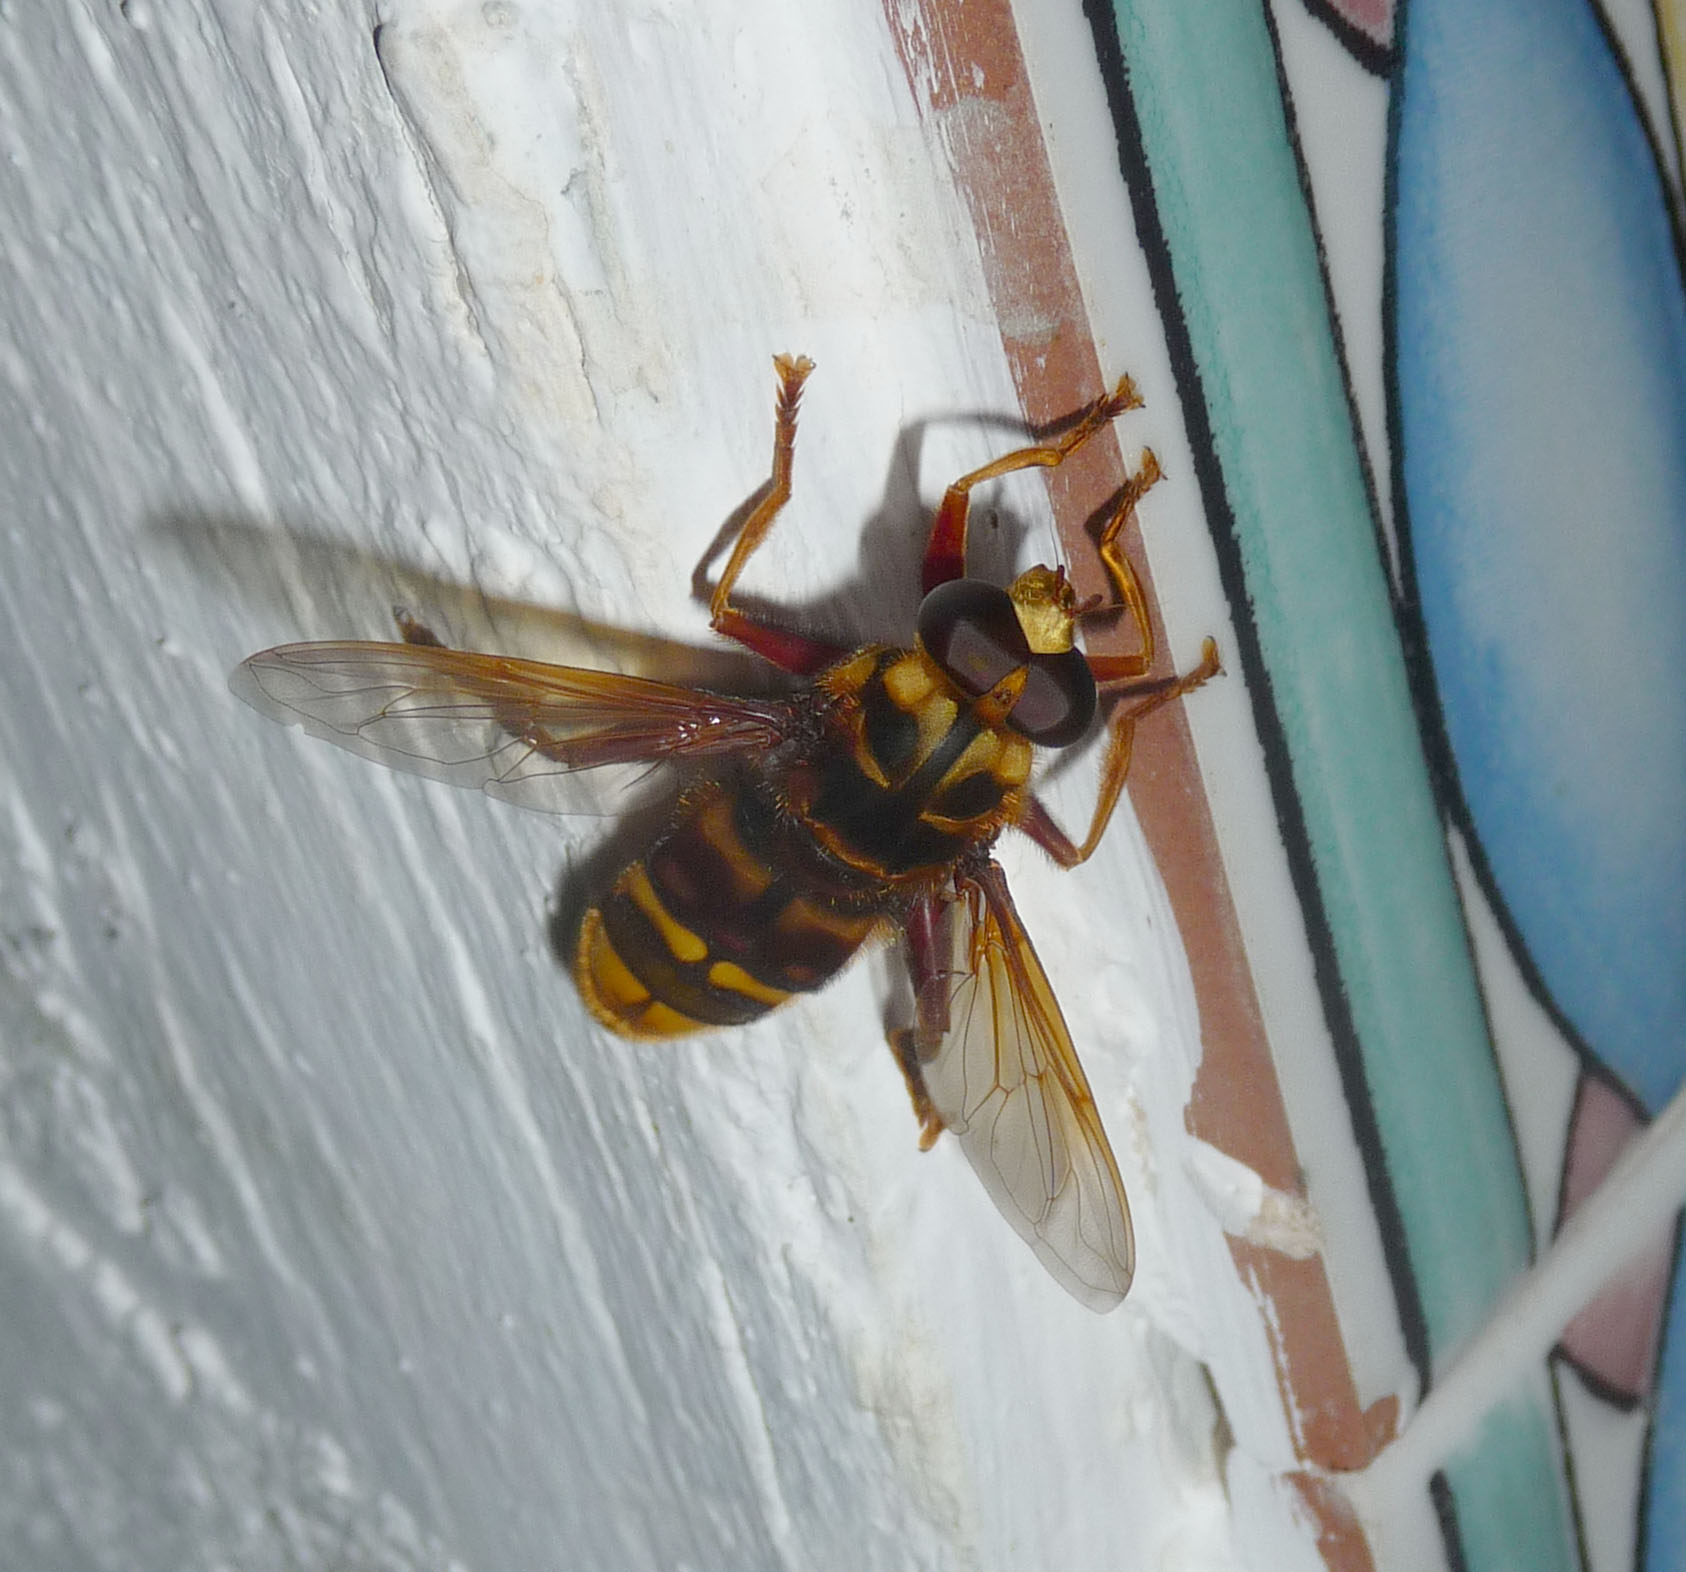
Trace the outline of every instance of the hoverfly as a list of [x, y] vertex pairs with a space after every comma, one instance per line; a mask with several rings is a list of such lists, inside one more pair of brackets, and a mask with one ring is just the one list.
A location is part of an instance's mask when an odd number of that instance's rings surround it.
[[[1086, 861], [1103, 835], [1124, 785], [1136, 723], [1218, 672], [1216, 645], [1207, 638], [1200, 665], [1181, 678], [1149, 679], [1155, 647], [1142, 591], [1119, 541], [1124, 524], [1160, 471], [1149, 451], [1099, 531], [1099, 552], [1116, 599], [1079, 603], [1063, 568], [1033, 567], [1004, 588], [964, 576], [969, 499], [974, 486], [1017, 470], [1057, 465], [1140, 400], [1128, 377], [1050, 443], [1019, 449], [956, 480], [938, 508], [923, 561], [923, 598], [911, 647], [842, 648], [734, 607], [731, 591], [789, 497], [799, 398], [813, 362], [781, 355], [771, 480], [742, 525], [710, 601], [712, 628], [807, 683], [784, 698], [737, 697], [625, 675], [454, 650], [400, 613], [401, 642], [294, 643], [253, 655], [234, 673], [233, 690], [261, 711], [381, 763], [555, 813], [580, 811], [584, 774], [679, 760], [709, 760], [712, 769], [682, 793], [668, 827], [584, 914], [574, 951], [573, 977], [594, 1018], [629, 1038], [661, 1038], [745, 1023], [826, 982], [871, 938], [902, 933], [915, 997], [913, 1026], [890, 1033], [927, 1149], [950, 1128], [999, 1208], [1059, 1282], [1092, 1310], [1107, 1311], [1124, 1297], [1133, 1275], [1134, 1239], [1120, 1175], [1056, 998], [989, 850], [1004, 828], [1016, 826], [1067, 869]], [[1028, 789], [1036, 748], [1064, 748], [1090, 734], [1102, 705], [1112, 705], [1098, 799], [1085, 840], [1073, 843]], [[1087, 616], [1124, 610], [1141, 630], [1137, 653], [1086, 657], [1073, 632]]]

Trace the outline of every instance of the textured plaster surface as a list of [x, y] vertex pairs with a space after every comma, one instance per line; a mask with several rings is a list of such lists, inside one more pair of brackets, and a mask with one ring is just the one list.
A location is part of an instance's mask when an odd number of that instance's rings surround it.
[[[0, 1538], [18, 1568], [173, 1568], [1203, 1568], [1254, 1564], [1236, 1545], [1225, 1478], [1246, 1480], [1253, 1543], [1310, 1549], [1272, 1472], [1289, 1461], [1283, 1417], [1258, 1404], [1221, 1417], [1203, 1366], [1269, 1361], [1255, 1310], [1230, 1270], [1212, 1176], [1181, 1121], [1200, 1042], [1175, 928], [1126, 812], [1101, 856], [1074, 877], [1004, 848], [1024, 914], [1065, 999], [1136, 1207], [1143, 1268], [1128, 1306], [1103, 1320], [1068, 1301], [994, 1214], [956, 1150], [923, 1156], [881, 1030], [901, 986], [884, 956], [754, 1031], [631, 1047], [589, 1025], [548, 933], [617, 833], [612, 822], [554, 822], [379, 770], [253, 717], [224, 688], [242, 655], [292, 638], [385, 637], [400, 602], [458, 643], [579, 659], [586, 631], [533, 606], [702, 648], [708, 639], [690, 575], [766, 467], [774, 350], [813, 354], [792, 510], [746, 584], [839, 636], [901, 637], [913, 608], [920, 510], [952, 475], [1010, 443], [1011, 389], [964, 215], [922, 131], [875, 9], [744, 4], [219, 5], [203, 0], [0, 6], [0, 1142]], [[1035, 481], [1004, 489], [984, 556], [1050, 555]], [[1054, 789], [1069, 821], [1085, 813], [1079, 769]]]

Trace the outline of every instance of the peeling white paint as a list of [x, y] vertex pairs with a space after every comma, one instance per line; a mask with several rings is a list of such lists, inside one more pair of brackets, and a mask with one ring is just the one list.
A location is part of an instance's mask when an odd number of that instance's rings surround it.
[[1321, 1227], [1307, 1200], [1267, 1186], [1257, 1172], [1208, 1143], [1191, 1138], [1186, 1155], [1189, 1174], [1197, 1190], [1226, 1233], [1298, 1260], [1308, 1259], [1322, 1250]]

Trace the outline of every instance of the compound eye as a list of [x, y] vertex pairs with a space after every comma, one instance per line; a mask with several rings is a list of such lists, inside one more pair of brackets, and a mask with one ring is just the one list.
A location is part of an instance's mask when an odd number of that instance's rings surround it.
[[1031, 655], [1024, 689], [1007, 717], [1008, 724], [1034, 743], [1046, 747], [1064, 747], [1086, 736], [1098, 706], [1094, 679], [1082, 654], [1074, 648], [1059, 654]]
[[1026, 665], [1032, 658], [1013, 604], [1004, 589], [981, 581], [958, 579], [941, 584], [927, 594], [918, 611], [917, 632], [922, 647], [964, 691], [975, 697], [986, 694], [1019, 667]]

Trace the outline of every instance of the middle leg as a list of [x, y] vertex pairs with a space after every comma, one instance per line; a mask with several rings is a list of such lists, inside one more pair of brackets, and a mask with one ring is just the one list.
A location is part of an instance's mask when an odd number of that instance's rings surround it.
[[1098, 796], [1088, 833], [1081, 845], [1074, 843], [1033, 795], [1017, 826], [1066, 870], [1078, 866], [1094, 853], [1108, 826], [1122, 792], [1130, 765], [1136, 724], [1149, 713], [1203, 685], [1221, 671], [1216, 642], [1209, 636], [1204, 642], [1201, 663], [1191, 671], [1179, 677], [1132, 686], [1139, 697], [1111, 721]]

